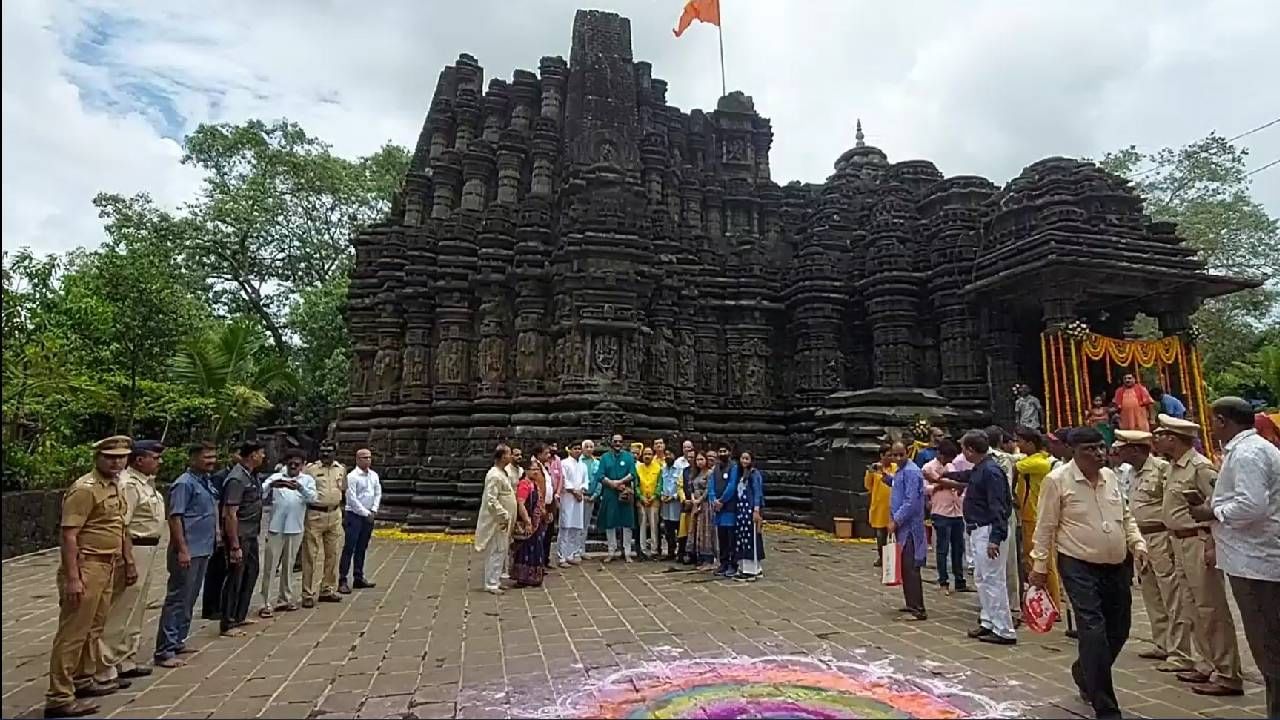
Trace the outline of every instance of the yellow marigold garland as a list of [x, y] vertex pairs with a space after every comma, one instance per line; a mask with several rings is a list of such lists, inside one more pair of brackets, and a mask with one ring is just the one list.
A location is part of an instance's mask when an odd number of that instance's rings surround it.
[[1052, 421], [1052, 413], [1053, 405], [1051, 401], [1052, 387], [1049, 366], [1048, 341], [1046, 333], [1041, 333], [1042, 376], [1046, 389], [1044, 396], [1044, 409], [1045, 417], [1044, 422], [1046, 427], [1051, 428], [1055, 427]]

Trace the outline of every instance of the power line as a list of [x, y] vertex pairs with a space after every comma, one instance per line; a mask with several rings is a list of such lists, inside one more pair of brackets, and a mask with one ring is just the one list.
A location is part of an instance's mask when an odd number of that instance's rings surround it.
[[1280, 163], [1280, 158], [1277, 159], [1245, 173], [1243, 177], [1248, 177], [1263, 171]]
[[[1261, 125], [1232, 137], [1227, 139], [1226, 142], [1230, 143], [1258, 132], [1280, 123], [1280, 116]], [[1131, 174], [1130, 179], [1137, 179], [1149, 174], [1170, 164], [1176, 160], [1169, 160], [1132, 175]]]

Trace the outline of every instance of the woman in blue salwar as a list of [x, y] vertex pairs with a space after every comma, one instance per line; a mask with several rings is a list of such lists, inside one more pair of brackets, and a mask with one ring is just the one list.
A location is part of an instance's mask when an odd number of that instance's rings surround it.
[[762, 562], [765, 556], [762, 531], [763, 473], [755, 466], [753, 454], [745, 451], [740, 454], [738, 467], [740, 473], [738, 482], [734, 532], [735, 554], [739, 568], [737, 579], [754, 580], [762, 574], [763, 568]]

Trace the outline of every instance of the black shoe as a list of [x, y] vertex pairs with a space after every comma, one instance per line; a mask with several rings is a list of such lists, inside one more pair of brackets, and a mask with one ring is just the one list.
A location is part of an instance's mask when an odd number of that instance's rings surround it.
[[315, 607], [315, 600], [308, 598], [304, 598], [301, 603], [302, 608], [310, 609]]
[[988, 632], [987, 634], [979, 635], [976, 639], [983, 642], [1000, 645], [1016, 645], [1017, 641], [1016, 638], [1007, 638]]
[[361, 578], [357, 578], [351, 586], [355, 589], [370, 589], [376, 587], [376, 583], [369, 582]]
[[967, 636], [972, 639], [979, 639], [985, 636], [994, 634], [990, 629], [981, 626], [967, 631]]
[[123, 671], [119, 673], [119, 678], [138, 678], [150, 676], [153, 672], [153, 668], [142, 666], [136, 666], [132, 669], [127, 671]]
[[342, 601], [341, 597], [335, 594], [327, 594], [325, 595], [321, 595], [317, 598], [319, 602], [334, 603], [338, 603]]
[[351, 587], [345, 582], [341, 582], [338, 588], [338, 593], [343, 594], [350, 594], [352, 591]]
[[976, 588], [970, 586], [964, 585], [957, 585], [956, 592], [961, 593], [975, 593], [977, 592]]

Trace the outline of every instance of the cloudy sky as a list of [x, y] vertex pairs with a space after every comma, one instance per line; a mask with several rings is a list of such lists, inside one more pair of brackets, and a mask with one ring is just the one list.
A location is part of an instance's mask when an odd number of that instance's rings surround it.
[[[349, 155], [366, 154], [388, 140], [412, 147], [440, 69], [465, 51], [476, 56], [490, 77], [509, 77], [516, 67], [535, 69], [541, 55], [568, 55], [572, 14], [579, 5], [619, 11], [631, 18], [635, 57], [653, 62], [654, 75], [669, 80], [668, 100], [681, 108], [713, 107], [720, 90], [715, 28], [698, 24], [679, 40], [670, 33], [683, 0], [542, 0], [538, 2], [411, 0], [298, 0], [195, 2], [144, 0], [6, 0], [3, 5], [3, 245], [52, 251], [99, 243], [103, 235], [89, 199], [98, 191], [146, 192], [173, 206], [191, 195], [200, 178], [179, 164], [181, 137], [201, 122], [288, 117]], [[1001, 183], [1041, 156], [1096, 155], [1133, 143], [1145, 150], [1190, 142], [1214, 130], [1229, 137], [1280, 117], [1280, 1], [952, 0], [723, 0], [725, 52], [730, 87], [754, 96], [757, 108], [774, 122], [774, 180], [822, 180], [839, 154], [852, 144], [854, 118], [862, 118], [869, 140], [895, 159], [929, 158], [946, 174], [977, 173]], [[1280, 158], [1280, 123], [1240, 141], [1251, 150], [1251, 168]], [[1280, 215], [1280, 166], [1254, 176], [1256, 197]]]

